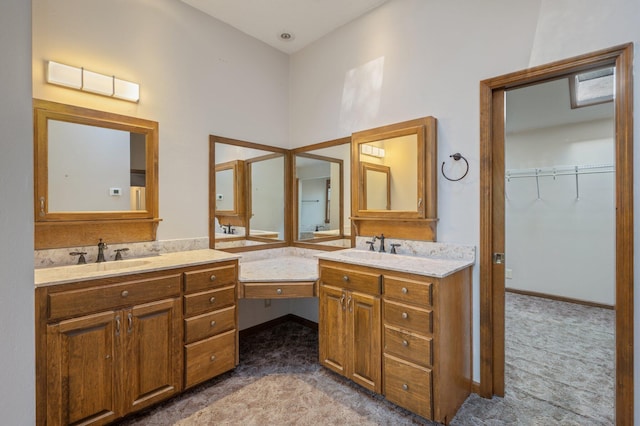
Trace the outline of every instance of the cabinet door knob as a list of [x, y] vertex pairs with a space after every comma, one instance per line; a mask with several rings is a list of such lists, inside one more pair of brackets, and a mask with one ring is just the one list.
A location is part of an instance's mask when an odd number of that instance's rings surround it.
[[125, 290], [121, 292], [121, 296], [123, 297], [127, 297], [129, 293], [127, 290]]
[[343, 281], [347, 282], [348, 280], [349, 282], [349, 277], [346, 275], [343, 276]]
[[215, 301], [215, 297], [213, 296], [209, 299], [210, 303], [214, 303]]
[[408, 289], [405, 287], [404, 286], [401, 290], [403, 294], [407, 294], [408, 293]]
[[403, 346], [407, 347], [409, 344], [410, 343], [406, 340], [403, 340], [402, 343]]
[[214, 320], [210, 322], [210, 326], [213, 327], [216, 325], [216, 321]]
[[276, 291], [277, 294], [280, 295], [283, 293], [282, 289], [280, 288], [279, 287]]
[[216, 357], [215, 355], [211, 355], [210, 357], [210, 361], [213, 361], [211, 362], [215, 361]]
[[403, 390], [408, 391], [409, 387], [407, 384], [403, 384], [402, 387]]
[[211, 275], [210, 277], [210, 281], [215, 281], [216, 279], [216, 275]]
[[406, 319], [408, 318], [408, 314], [407, 312], [403, 312], [401, 315], [402, 319]]

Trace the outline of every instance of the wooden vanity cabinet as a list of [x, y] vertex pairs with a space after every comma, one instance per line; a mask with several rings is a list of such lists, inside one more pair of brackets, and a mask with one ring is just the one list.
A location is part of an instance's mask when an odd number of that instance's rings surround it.
[[417, 275], [392, 272], [386, 272], [383, 276], [383, 372], [384, 394], [387, 399], [425, 418], [446, 424], [451, 420], [471, 391], [471, 267], [442, 278], [433, 278]]
[[320, 259], [319, 325], [320, 361], [322, 365], [347, 377], [366, 388], [382, 394], [390, 401], [430, 420], [447, 424], [471, 392], [471, 267], [442, 278], [435, 278]]
[[185, 341], [184, 349], [185, 365], [185, 389], [237, 367], [239, 360], [237, 318], [237, 286], [238, 272], [237, 261], [219, 263], [210, 267], [185, 273], [184, 286], [184, 318]]
[[321, 260], [320, 264], [319, 317], [319, 348], [320, 364], [352, 380], [365, 388], [380, 393], [382, 389], [381, 374], [381, 320], [380, 275], [368, 273], [361, 268], [343, 265]]
[[[225, 262], [81, 281], [65, 284], [38, 287], [35, 291], [36, 317], [36, 421], [38, 425], [104, 424], [173, 396], [194, 382], [191, 375], [197, 362], [190, 359], [190, 346], [206, 348], [208, 358], [212, 347], [223, 352], [220, 358], [229, 360], [222, 369], [198, 369], [198, 381], [235, 367], [237, 363], [237, 325], [235, 290], [237, 278], [237, 260]], [[211, 276], [220, 270], [220, 282], [211, 281]], [[183, 314], [183, 304], [191, 312], [187, 318]], [[216, 340], [215, 344], [208, 343], [209, 336]], [[191, 295], [195, 303], [186, 302]], [[211, 325], [220, 324], [218, 330]]]

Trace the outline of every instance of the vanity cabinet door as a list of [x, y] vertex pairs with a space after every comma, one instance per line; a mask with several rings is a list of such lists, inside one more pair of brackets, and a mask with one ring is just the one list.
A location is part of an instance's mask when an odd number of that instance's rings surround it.
[[350, 350], [349, 359], [350, 365], [348, 370], [350, 379], [364, 387], [377, 393], [381, 393], [381, 330], [380, 297], [356, 292], [347, 293], [348, 328], [347, 337]]
[[346, 375], [346, 357], [347, 353], [346, 336], [346, 293], [343, 289], [331, 286], [321, 285], [319, 292], [319, 351], [320, 363], [324, 366], [342, 375]]
[[119, 359], [117, 351], [117, 325], [121, 318], [119, 312], [109, 311], [58, 322], [47, 326], [47, 365], [51, 366], [46, 370], [47, 392], [47, 409], [46, 423], [52, 425], [75, 424], [105, 424], [120, 416], [118, 405], [117, 375]]
[[122, 376], [125, 399], [123, 408], [125, 412], [137, 410], [167, 398], [181, 390], [182, 369], [181, 338], [181, 304], [179, 298], [173, 298], [135, 306], [123, 312], [122, 334], [126, 334], [126, 363]]

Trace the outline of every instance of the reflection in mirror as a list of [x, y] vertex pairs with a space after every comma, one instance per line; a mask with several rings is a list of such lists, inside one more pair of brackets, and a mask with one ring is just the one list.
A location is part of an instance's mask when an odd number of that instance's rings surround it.
[[[407, 159], [417, 158], [418, 152], [418, 137], [416, 133], [407, 135], [386, 139], [360, 145], [360, 158], [363, 196], [361, 200], [361, 210], [382, 210], [417, 211], [419, 199], [418, 192], [418, 162], [408, 162]], [[376, 182], [370, 182], [373, 178]]]
[[210, 140], [211, 145], [210, 172], [210, 244], [212, 248], [234, 251], [241, 251], [272, 247], [276, 244], [283, 245], [286, 238], [286, 217], [285, 217], [287, 150], [279, 148], [211, 135]]
[[144, 201], [145, 181], [139, 177], [144, 177], [146, 167], [144, 135], [122, 130], [99, 127], [50, 119], [48, 123], [48, 188], [48, 212], [144, 210]]
[[158, 122], [46, 101], [34, 99], [34, 173], [35, 249], [92, 245], [100, 238], [108, 238], [111, 243], [155, 240], [158, 221]]
[[297, 245], [312, 243], [316, 246], [320, 245], [327, 249], [351, 247], [350, 217], [350, 185], [345, 185], [346, 177], [350, 176], [350, 138], [339, 139], [294, 149], [293, 167], [294, 185], [293, 197], [294, 217], [294, 234]]
[[368, 210], [391, 210], [391, 168], [388, 166], [361, 162], [363, 181], [363, 190], [364, 198], [363, 200], [364, 208]]

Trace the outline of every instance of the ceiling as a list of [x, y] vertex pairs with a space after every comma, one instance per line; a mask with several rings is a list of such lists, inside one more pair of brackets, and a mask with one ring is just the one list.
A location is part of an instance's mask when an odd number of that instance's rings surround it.
[[[180, 0], [225, 23], [286, 53], [291, 54], [347, 23], [363, 15], [389, 0]], [[283, 33], [291, 34], [291, 39], [285, 40], [279, 36]]]

